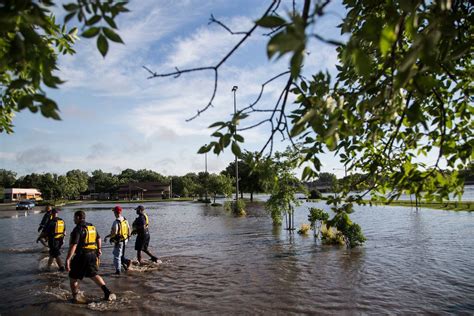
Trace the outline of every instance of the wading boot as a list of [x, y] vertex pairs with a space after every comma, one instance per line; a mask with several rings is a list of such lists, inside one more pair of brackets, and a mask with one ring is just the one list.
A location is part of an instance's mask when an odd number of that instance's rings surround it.
[[104, 292], [104, 300], [107, 301], [112, 301], [116, 300], [116, 295], [110, 291], [107, 287], [103, 286], [102, 288]]
[[129, 268], [131, 264], [131, 260], [129, 260], [125, 263], [122, 263], [122, 265], [124, 269], [124, 271], [128, 271]]
[[86, 304], [87, 302], [86, 298], [82, 292], [78, 292], [78, 293], [73, 294], [73, 302], [77, 304]]

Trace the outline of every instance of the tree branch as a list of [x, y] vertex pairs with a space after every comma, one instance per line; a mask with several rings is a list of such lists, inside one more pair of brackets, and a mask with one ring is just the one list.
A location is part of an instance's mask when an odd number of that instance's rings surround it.
[[[160, 77], [165, 77], [174, 76], [175, 78], [180, 76], [181, 74], [206, 70], [213, 70], [215, 75], [214, 76], [214, 87], [212, 95], [207, 105], [203, 108], [197, 111], [197, 114], [190, 118], [185, 121], [190, 121], [194, 119], [211, 107], [217, 92], [218, 82], [217, 84], [218, 74], [218, 70], [234, 53], [248, 38], [255, 30], [259, 26], [255, 23], [248, 32], [237, 33], [240, 34], [245, 34], [241, 40], [214, 66], [200, 67], [194, 68], [190, 68], [182, 70], [176, 68], [176, 71], [162, 74], [151, 71], [148, 67], [143, 66], [144, 69], [148, 71], [151, 75], [148, 79]], [[268, 15], [275, 5], [281, 2], [278, 0], [273, 0], [262, 16], [263, 17]], [[234, 33], [223, 24], [216, 20], [215, 23], [220, 25], [227, 29], [233, 34], [238, 34]]]

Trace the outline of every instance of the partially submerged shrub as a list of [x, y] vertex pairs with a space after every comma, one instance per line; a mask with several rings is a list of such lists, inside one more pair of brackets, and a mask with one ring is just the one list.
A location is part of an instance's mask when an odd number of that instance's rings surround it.
[[244, 216], [246, 215], [245, 208], [245, 202], [241, 199], [239, 199], [236, 204], [236, 201], [226, 201], [224, 204], [224, 208], [227, 212], [228, 211], [237, 216]]
[[325, 224], [322, 224], [321, 229], [321, 240], [326, 244], [335, 244], [344, 245], [345, 243], [344, 237], [342, 233], [336, 228]]
[[321, 238], [325, 243], [334, 244], [345, 244], [351, 248], [361, 245], [366, 239], [363, 234], [360, 226], [350, 220], [348, 213], [351, 213], [351, 206], [345, 205], [340, 208], [333, 209], [337, 214], [329, 221], [329, 214], [323, 210], [318, 208], [310, 208], [310, 212], [308, 216], [309, 221], [316, 237], [321, 233]]
[[310, 223], [310, 227], [314, 230], [314, 235], [318, 237], [320, 233], [322, 223], [327, 221], [330, 215], [323, 210], [318, 208], [310, 208], [310, 214], [308, 215], [308, 219]]
[[300, 227], [299, 231], [298, 229], [298, 234], [307, 235], [309, 231], [311, 228], [312, 227], [308, 224], [302, 224]]
[[321, 199], [323, 197], [320, 191], [316, 189], [314, 189], [310, 191], [309, 199]]

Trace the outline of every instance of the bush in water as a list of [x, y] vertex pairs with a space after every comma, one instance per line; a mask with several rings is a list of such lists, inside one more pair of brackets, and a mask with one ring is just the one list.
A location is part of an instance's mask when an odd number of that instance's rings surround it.
[[308, 224], [302, 224], [300, 227], [299, 231], [298, 229], [298, 234], [307, 235], [308, 232], [311, 228], [312, 227]]

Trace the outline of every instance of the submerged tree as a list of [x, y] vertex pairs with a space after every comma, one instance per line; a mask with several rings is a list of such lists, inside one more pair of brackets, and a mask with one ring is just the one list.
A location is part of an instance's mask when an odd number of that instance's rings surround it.
[[233, 191], [232, 181], [231, 178], [225, 175], [221, 174], [217, 175], [218, 174], [210, 174], [209, 179], [209, 192], [212, 196], [214, 205], [216, 203], [216, 199], [217, 195], [223, 195], [227, 197], [231, 195]]
[[291, 230], [295, 230], [294, 215], [294, 207], [299, 205], [302, 203], [296, 198], [296, 193], [303, 191], [304, 189], [301, 183], [294, 173], [295, 167], [298, 161], [298, 155], [296, 151], [289, 149], [282, 153], [276, 152], [273, 160], [268, 164], [262, 165], [272, 172], [272, 176], [267, 183], [268, 190], [271, 194], [265, 206], [270, 213], [274, 224], [277, 225], [282, 225], [283, 216], [286, 220], [286, 229]]

